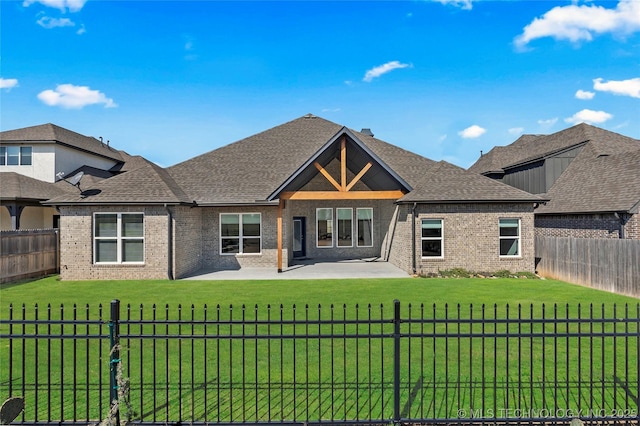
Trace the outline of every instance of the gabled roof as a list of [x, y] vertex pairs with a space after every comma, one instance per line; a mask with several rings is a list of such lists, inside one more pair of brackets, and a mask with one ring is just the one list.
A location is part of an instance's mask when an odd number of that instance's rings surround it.
[[268, 200], [278, 199], [280, 193], [284, 191], [297, 191], [313, 178], [319, 171], [312, 165], [316, 162], [325, 168], [333, 159], [339, 158], [341, 140], [344, 138], [346, 148], [348, 153], [346, 157], [346, 167], [355, 174], [362, 170], [370, 162], [371, 166], [360, 180], [370, 189], [379, 190], [388, 190], [399, 189], [408, 192], [412, 190], [411, 186], [397, 173], [392, 169], [365, 145], [355, 133], [344, 127], [326, 143], [269, 196]]
[[597, 156], [597, 149], [593, 149], [594, 152], [583, 152], [571, 163], [567, 169], [558, 179], [547, 194], [551, 201], [537, 210], [536, 214], [555, 214], [620, 212], [639, 213], [638, 208], [640, 204], [640, 150], [608, 156]]
[[552, 154], [577, 145], [585, 143], [591, 144], [596, 155], [613, 155], [619, 153], [629, 152], [640, 149], [640, 141], [609, 131], [583, 123], [546, 136], [534, 135], [524, 135], [510, 145], [503, 147], [495, 147], [469, 168], [470, 171], [483, 174], [502, 172], [511, 167], [526, 163], [540, 160]]
[[640, 203], [640, 140], [635, 139], [583, 123], [550, 135], [526, 138], [522, 137], [510, 145], [503, 147], [496, 147], [477, 161], [468, 171], [485, 174], [503, 173], [513, 167], [539, 161], [573, 147], [583, 146], [581, 150], [551, 187], [544, 196], [551, 200], [536, 210], [536, 214], [558, 214], [612, 212], [631, 212]]
[[540, 203], [546, 201], [544, 197], [533, 195], [529, 193], [496, 181], [492, 179], [466, 170], [445, 161], [440, 161], [436, 166], [424, 174], [416, 189], [399, 200], [400, 203], [417, 202], [427, 203], [454, 202], [492, 203], [499, 202], [525, 202]]
[[146, 160], [141, 166], [135, 169], [101, 181], [90, 187], [81, 186], [82, 192], [78, 191], [53, 198], [42, 204], [53, 205], [98, 204], [188, 204], [192, 202], [169, 175], [166, 170]]
[[37, 202], [46, 200], [66, 194], [72, 190], [76, 190], [69, 185], [64, 186], [36, 179], [13, 172], [3, 172], [0, 176], [1, 183], [0, 188], [0, 199], [3, 201], [30, 201]]
[[293, 176], [303, 168], [305, 164], [329, 146], [342, 131], [347, 132], [383, 164], [411, 186], [426, 169], [434, 165], [433, 161], [356, 131], [344, 128], [338, 124], [310, 114], [180, 163], [167, 169], [169, 173], [191, 198], [199, 204], [250, 203], [266, 200]]
[[112, 148], [100, 141], [92, 137], [85, 136], [50, 123], [46, 124], [11, 130], [0, 132], [0, 143], [27, 143], [31, 144], [46, 143], [56, 143], [96, 155], [114, 160], [119, 162], [123, 161], [119, 151]]
[[47, 205], [97, 204], [182, 204], [209, 205], [270, 204], [276, 200], [281, 190], [296, 191], [320, 172], [312, 164], [317, 161], [322, 167], [334, 162], [339, 155], [338, 145], [343, 137], [347, 142], [347, 166], [352, 174], [358, 173], [368, 161], [373, 164], [359, 180], [363, 187], [379, 190], [401, 190], [408, 193], [399, 202], [541, 202], [543, 199], [444, 162], [437, 163], [431, 160], [375, 138], [312, 115], [302, 117], [180, 163], [164, 170], [143, 158], [121, 153], [125, 164], [107, 172], [116, 175], [105, 178], [94, 173], [80, 183], [82, 194], [78, 190], [47, 200]]

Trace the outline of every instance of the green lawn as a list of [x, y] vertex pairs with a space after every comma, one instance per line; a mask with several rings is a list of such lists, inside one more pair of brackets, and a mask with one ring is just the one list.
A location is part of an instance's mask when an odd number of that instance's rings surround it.
[[365, 280], [214, 281], [60, 281], [54, 276], [29, 282], [0, 286], [0, 318], [5, 318], [8, 304], [33, 306], [36, 302], [42, 306], [48, 304], [53, 306], [79, 304], [106, 305], [113, 299], [120, 299], [122, 304], [190, 305], [201, 306], [230, 305], [265, 306], [269, 304], [287, 306], [345, 304], [350, 306], [372, 304], [390, 304], [396, 298], [404, 305], [434, 304], [488, 305], [547, 304], [572, 305], [637, 303], [638, 299], [613, 294], [552, 280], [500, 279], [426, 279], [420, 278]]
[[[632, 389], [638, 388], [638, 323], [569, 322], [564, 318], [589, 318], [593, 303], [593, 318], [622, 318], [627, 303], [631, 318], [638, 318], [638, 300], [549, 280], [499, 279], [408, 279], [284, 281], [129, 281], [63, 282], [51, 277], [30, 282], [0, 287], [0, 319], [8, 319], [9, 304], [14, 306], [13, 318], [21, 316], [21, 304], [26, 304], [25, 316], [33, 319], [35, 303], [39, 305], [39, 318], [60, 318], [60, 304], [65, 306], [64, 319], [71, 319], [73, 303], [78, 305], [77, 318], [98, 318], [97, 304], [103, 304], [102, 320], [108, 319], [108, 303], [115, 298], [122, 300], [122, 317], [132, 321], [122, 325], [121, 333], [133, 335], [121, 341], [124, 375], [131, 380], [132, 417], [139, 420], [268, 420], [388, 419], [392, 412], [393, 342], [390, 338], [353, 338], [358, 335], [394, 332], [392, 323], [354, 323], [368, 318], [388, 320], [393, 317], [393, 299], [401, 300], [402, 318], [427, 318], [429, 323], [403, 323], [401, 332], [439, 336], [404, 338], [401, 343], [402, 416], [420, 418], [453, 418], [461, 407], [467, 417], [472, 410], [499, 417], [503, 408], [559, 410], [597, 409], [606, 410], [639, 408]], [[85, 339], [72, 340], [55, 338], [45, 340], [7, 339], [0, 346], [0, 364], [7, 365], [9, 349], [20, 358], [9, 368], [0, 368], [0, 398], [18, 392], [28, 398], [26, 419], [102, 419], [108, 406], [108, 342]], [[13, 333], [58, 335], [71, 332], [68, 325], [13, 327]], [[492, 321], [518, 317], [518, 304], [522, 304], [522, 318], [542, 319], [557, 318], [559, 323], [507, 323]], [[299, 320], [308, 315], [311, 320], [332, 318], [343, 322], [336, 324], [287, 324], [294, 317]], [[154, 317], [161, 319], [196, 319], [195, 323], [143, 324], [136, 322]], [[74, 334], [109, 331], [105, 325], [73, 328]], [[288, 336], [282, 339], [255, 338], [255, 333]], [[577, 337], [588, 330], [601, 333], [598, 337]], [[464, 321], [448, 324], [436, 321], [445, 317]], [[249, 324], [228, 323], [244, 316]], [[626, 337], [612, 337], [611, 331], [628, 333]], [[529, 337], [517, 338], [515, 332], [528, 333]], [[565, 337], [553, 338], [552, 333], [565, 333]], [[272, 320], [271, 325], [251, 322]], [[306, 333], [317, 337], [295, 338]], [[11, 331], [2, 324], [2, 334]]]

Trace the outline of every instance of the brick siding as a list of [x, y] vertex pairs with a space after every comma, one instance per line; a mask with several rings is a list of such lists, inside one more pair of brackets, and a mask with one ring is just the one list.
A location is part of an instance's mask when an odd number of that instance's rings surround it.
[[[168, 218], [166, 208], [159, 206], [110, 206], [106, 207], [92, 206], [61, 206], [60, 257], [60, 275], [62, 280], [97, 280], [120, 279], [168, 279], [169, 266], [168, 261]], [[93, 215], [95, 213], [144, 213], [144, 264], [138, 265], [97, 265], [93, 263]]]
[[[537, 215], [535, 218], [535, 231], [537, 236], [563, 237], [586, 238], [607, 238], [616, 239], [620, 238], [620, 219], [612, 213], [608, 214], [585, 214], [579, 215], [575, 214], [559, 215]], [[625, 238], [632, 239], [640, 239], [640, 227], [638, 213], [627, 218], [624, 228]]]
[[[416, 206], [415, 233], [416, 272], [420, 274], [436, 273], [441, 270], [460, 268], [476, 272], [493, 272], [505, 269], [515, 272], [523, 271], [534, 272], [535, 262], [534, 255], [533, 204], [456, 204], [436, 205], [424, 204]], [[410, 205], [400, 205], [394, 240], [392, 244], [390, 261], [405, 271], [412, 272], [412, 214]], [[421, 258], [421, 219], [443, 219], [443, 238], [444, 254], [442, 259]], [[521, 255], [507, 258], [499, 256], [499, 218], [520, 218]]]

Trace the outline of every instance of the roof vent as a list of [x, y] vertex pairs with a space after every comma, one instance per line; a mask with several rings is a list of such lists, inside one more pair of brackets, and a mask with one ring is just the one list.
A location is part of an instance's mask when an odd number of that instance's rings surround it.
[[370, 128], [363, 128], [360, 133], [361, 133], [368, 136], [373, 137], [374, 135], [371, 130]]
[[304, 118], [311, 119], [316, 118], [316, 116], [310, 113], [309, 113], [305, 115]]

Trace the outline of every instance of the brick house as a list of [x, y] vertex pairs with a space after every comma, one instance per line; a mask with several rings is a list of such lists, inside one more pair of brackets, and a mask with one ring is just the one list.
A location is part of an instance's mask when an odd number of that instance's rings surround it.
[[232, 269], [254, 267], [285, 269], [301, 258], [344, 259], [377, 258], [391, 262], [409, 273], [426, 273], [458, 267], [476, 271], [534, 271], [534, 209], [545, 199], [449, 164], [428, 159], [375, 138], [369, 130], [358, 132], [310, 114], [165, 169], [141, 160], [138, 167], [99, 182], [79, 192], [69, 193], [50, 199], [43, 204], [56, 207], [61, 213], [61, 279], [108, 279], [181, 278], [202, 269]]
[[640, 239], [640, 140], [631, 138], [586, 124], [580, 124], [550, 135], [524, 135], [508, 146], [496, 147], [479, 159], [469, 170], [551, 200], [535, 210], [535, 235], [546, 236], [588, 238], [619, 238]]

